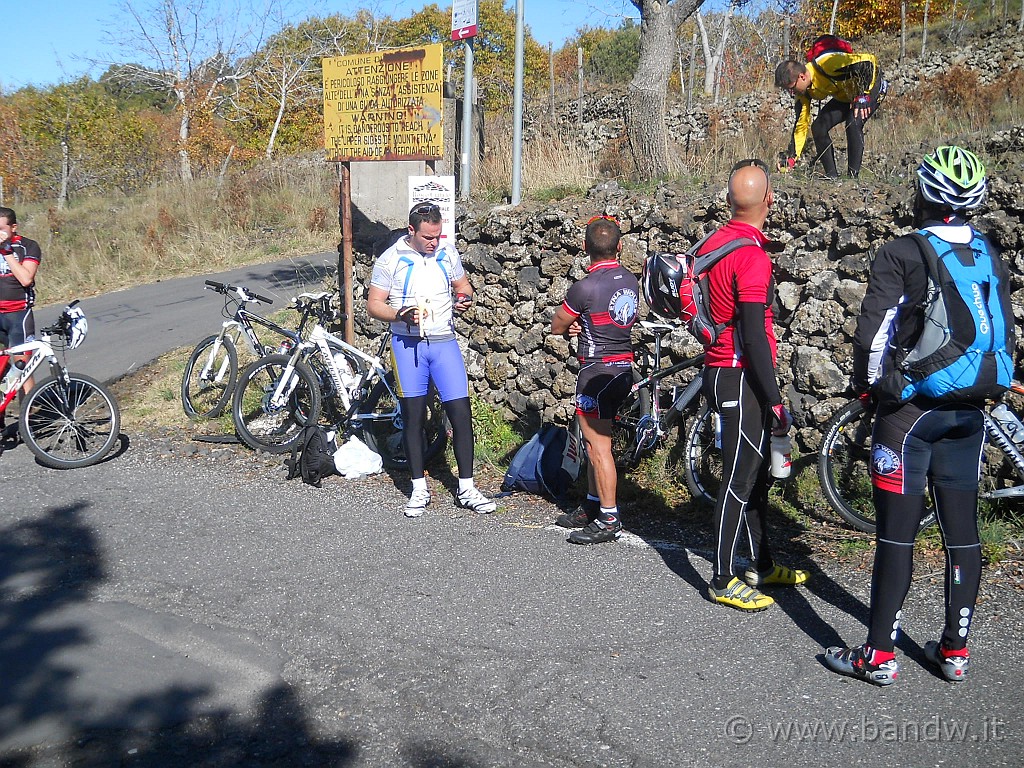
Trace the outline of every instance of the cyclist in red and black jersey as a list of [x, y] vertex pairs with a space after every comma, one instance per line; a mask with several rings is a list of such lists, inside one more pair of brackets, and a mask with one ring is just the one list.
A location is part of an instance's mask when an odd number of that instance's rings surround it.
[[[756, 588], [763, 585], [795, 585], [807, 580], [807, 573], [775, 564], [769, 548], [766, 517], [770, 481], [769, 441], [772, 434], [785, 435], [792, 421], [783, 403], [775, 375], [776, 343], [771, 305], [774, 293], [771, 259], [765, 250], [768, 240], [761, 231], [774, 198], [767, 167], [758, 159], [738, 162], [729, 179], [728, 198], [733, 218], [708, 240], [701, 251], [710, 252], [730, 240], [748, 237], [754, 244], [741, 246], [724, 257], [709, 271], [710, 311], [717, 324], [727, 324], [715, 343], [706, 348], [706, 368], [703, 394], [721, 419], [723, 476], [714, 515], [717, 544], [709, 595], [714, 602], [745, 611], [759, 611], [775, 602]], [[740, 532], [745, 523], [752, 560], [741, 581], [734, 573], [735, 551]]]
[[565, 527], [582, 528], [571, 533], [568, 540], [573, 543], [588, 544], [613, 541], [622, 528], [616, 501], [616, 469], [611, 447], [612, 420], [631, 388], [633, 353], [630, 332], [639, 311], [639, 286], [636, 277], [620, 265], [621, 231], [615, 220], [598, 216], [587, 224], [584, 247], [591, 260], [587, 275], [570, 288], [564, 302], [556, 311], [551, 324], [552, 334], [573, 334], [578, 342], [578, 354], [581, 364], [576, 391], [576, 410], [588, 456], [588, 499], [577, 513], [562, 515], [556, 522]]
[[[41, 250], [38, 243], [18, 234], [16, 214], [12, 208], [0, 207], [0, 337], [6, 336], [8, 347], [34, 340], [35, 327], [32, 309], [35, 298], [34, 286], [36, 274], [41, 258]], [[32, 388], [33, 380], [29, 378], [22, 389], [24, 394]], [[3, 416], [0, 413], [0, 431], [4, 429]]]

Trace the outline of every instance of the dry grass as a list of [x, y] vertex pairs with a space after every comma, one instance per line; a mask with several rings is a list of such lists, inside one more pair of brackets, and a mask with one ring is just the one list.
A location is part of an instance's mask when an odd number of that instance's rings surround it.
[[188, 186], [171, 182], [130, 198], [82, 198], [63, 211], [32, 204], [19, 206], [19, 230], [40, 242], [44, 252], [43, 279], [38, 283], [41, 303], [57, 302], [181, 274], [202, 274], [240, 265], [335, 249], [339, 234], [328, 223], [328, 211], [337, 210], [338, 196], [334, 167], [317, 162], [229, 176], [221, 186], [212, 180], [197, 181]]
[[[528, 142], [524, 141], [521, 179], [523, 196], [535, 199], [549, 199], [554, 196], [584, 192], [605, 176], [600, 173], [598, 156], [584, 148], [567, 130], [541, 135]], [[509, 116], [496, 116], [488, 124], [487, 154], [474, 179], [475, 191], [491, 200], [510, 197], [512, 182], [512, 126]]]

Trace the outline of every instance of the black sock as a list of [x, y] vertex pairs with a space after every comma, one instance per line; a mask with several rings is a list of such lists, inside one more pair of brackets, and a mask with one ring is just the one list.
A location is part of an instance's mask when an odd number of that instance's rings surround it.
[[712, 587], [716, 590], [720, 591], [725, 589], [727, 587], [734, 577], [731, 573], [725, 575], [715, 576], [712, 581]]

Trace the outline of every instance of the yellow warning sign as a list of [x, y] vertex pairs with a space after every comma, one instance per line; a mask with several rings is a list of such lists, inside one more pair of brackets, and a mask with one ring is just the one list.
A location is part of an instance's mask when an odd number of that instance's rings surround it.
[[443, 87], [441, 43], [423, 47], [322, 59], [326, 160], [331, 161], [372, 160], [430, 160], [443, 158], [442, 103]]

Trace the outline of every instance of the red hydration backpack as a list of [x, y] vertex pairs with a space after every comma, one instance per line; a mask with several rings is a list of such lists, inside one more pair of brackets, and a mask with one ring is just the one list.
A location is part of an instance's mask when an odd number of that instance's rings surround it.
[[825, 34], [819, 36], [813, 40], [806, 54], [806, 58], [808, 62], [812, 62], [820, 56], [826, 53], [832, 53], [836, 52], [849, 53], [853, 53], [853, 47], [850, 42], [837, 36], [830, 34]]

